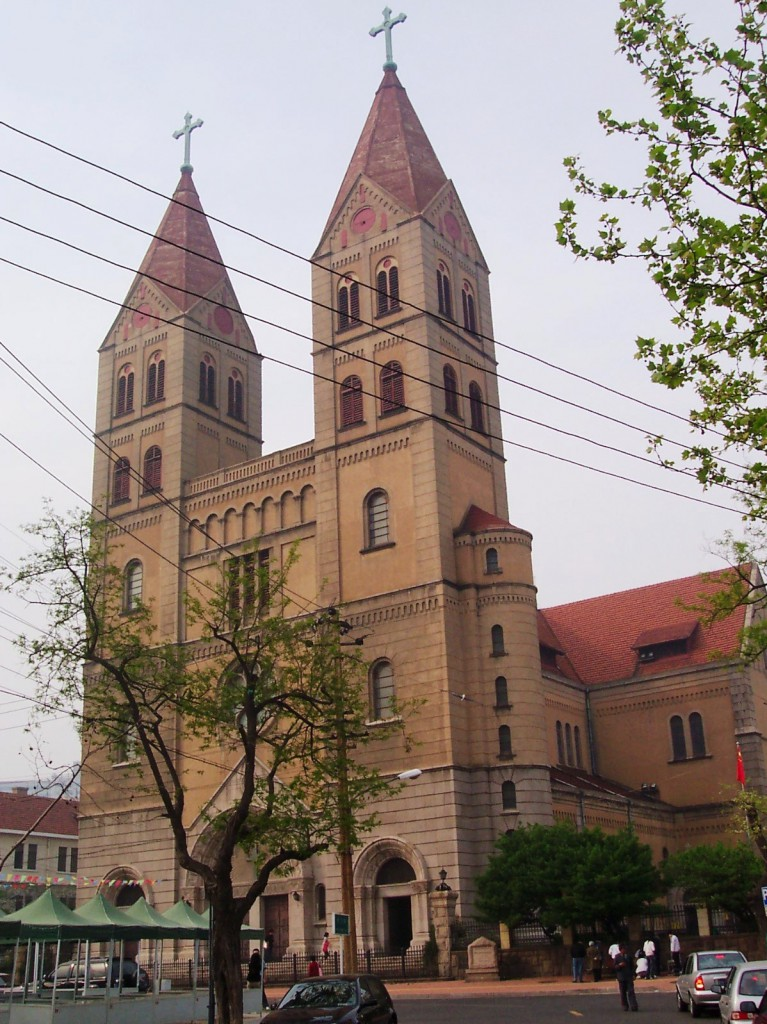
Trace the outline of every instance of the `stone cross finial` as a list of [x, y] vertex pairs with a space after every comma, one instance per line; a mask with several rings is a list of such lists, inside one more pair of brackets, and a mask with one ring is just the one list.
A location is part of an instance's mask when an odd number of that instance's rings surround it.
[[393, 59], [392, 52], [391, 33], [393, 26], [406, 20], [406, 14], [402, 13], [391, 19], [391, 8], [387, 7], [383, 9], [384, 22], [376, 28], [371, 28], [369, 33], [373, 38], [382, 32], [385, 32], [386, 60], [383, 66], [384, 70], [392, 70], [396, 71], [397, 66]]
[[173, 138], [177, 140], [184, 135], [184, 162], [180, 168], [182, 172], [187, 171], [192, 172], [193, 168], [190, 162], [190, 143], [192, 131], [202, 126], [204, 122], [199, 118], [193, 122], [191, 113], [187, 112], [184, 118], [184, 127], [173, 132]]

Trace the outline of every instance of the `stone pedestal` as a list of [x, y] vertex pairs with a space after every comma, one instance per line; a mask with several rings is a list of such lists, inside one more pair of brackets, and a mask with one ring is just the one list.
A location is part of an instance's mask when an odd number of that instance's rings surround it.
[[468, 946], [468, 967], [465, 977], [466, 982], [499, 981], [498, 951], [495, 943], [487, 938], [480, 937]]
[[457, 892], [450, 890], [435, 890], [428, 894], [430, 913], [430, 918], [438, 948], [438, 969], [440, 978], [446, 979], [451, 977], [451, 927], [455, 918], [455, 909], [458, 896]]

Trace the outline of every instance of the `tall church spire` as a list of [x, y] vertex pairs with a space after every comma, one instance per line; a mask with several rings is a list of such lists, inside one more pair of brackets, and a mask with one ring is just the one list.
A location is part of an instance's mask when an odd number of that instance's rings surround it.
[[141, 265], [138, 276], [149, 276], [181, 312], [186, 312], [198, 302], [200, 296], [206, 296], [218, 285], [228, 280], [227, 273], [192, 179], [191, 170], [183, 170], [173, 198]]
[[421, 213], [446, 183], [447, 178], [404, 88], [401, 84], [395, 71], [389, 68], [385, 72], [362, 132], [333, 206], [326, 228], [333, 222], [359, 175], [364, 174], [387, 191], [411, 213]]

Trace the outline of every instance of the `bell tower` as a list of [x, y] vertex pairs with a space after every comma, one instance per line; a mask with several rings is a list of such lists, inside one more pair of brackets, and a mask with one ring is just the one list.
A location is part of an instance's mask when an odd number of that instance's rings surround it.
[[162, 620], [161, 629], [168, 636], [180, 629], [177, 574], [167, 572], [162, 559], [179, 565], [185, 533], [178, 513], [185, 481], [261, 456], [261, 362], [252, 333], [244, 317], [195, 188], [189, 156], [191, 132], [203, 123], [186, 116], [184, 127], [174, 134], [184, 138], [185, 157], [178, 186], [129, 290], [123, 306], [100, 349], [96, 433], [109, 450], [109, 456], [97, 450], [94, 465], [93, 501], [128, 530], [122, 541], [124, 559], [140, 563], [144, 600], [154, 599]]

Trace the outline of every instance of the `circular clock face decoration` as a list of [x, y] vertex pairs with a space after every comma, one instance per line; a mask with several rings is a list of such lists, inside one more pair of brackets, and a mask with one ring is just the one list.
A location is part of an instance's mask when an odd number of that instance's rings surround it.
[[213, 317], [215, 325], [223, 334], [229, 334], [233, 331], [234, 325], [233, 318], [229, 309], [223, 306], [217, 306], [214, 312]]
[[448, 211], [444, 217], [444, 225], [448, 234], [454, 241], [459, 239], [461, 236], [461, 227], [456, 217], [452, 212]]
[[143, 303], [133, 312], [132, 323], [134, 327], [139, 328], [143, 327], [149, 320], [151, 316], [151, 308], [147, 303]]
[[352, 231], [358, 234], [362, 234], [372, 227], [376, 219], [376, 215], [373, 209], [369, 207], [363, 207], [355, 213], [352, 219], [351, 226]]

